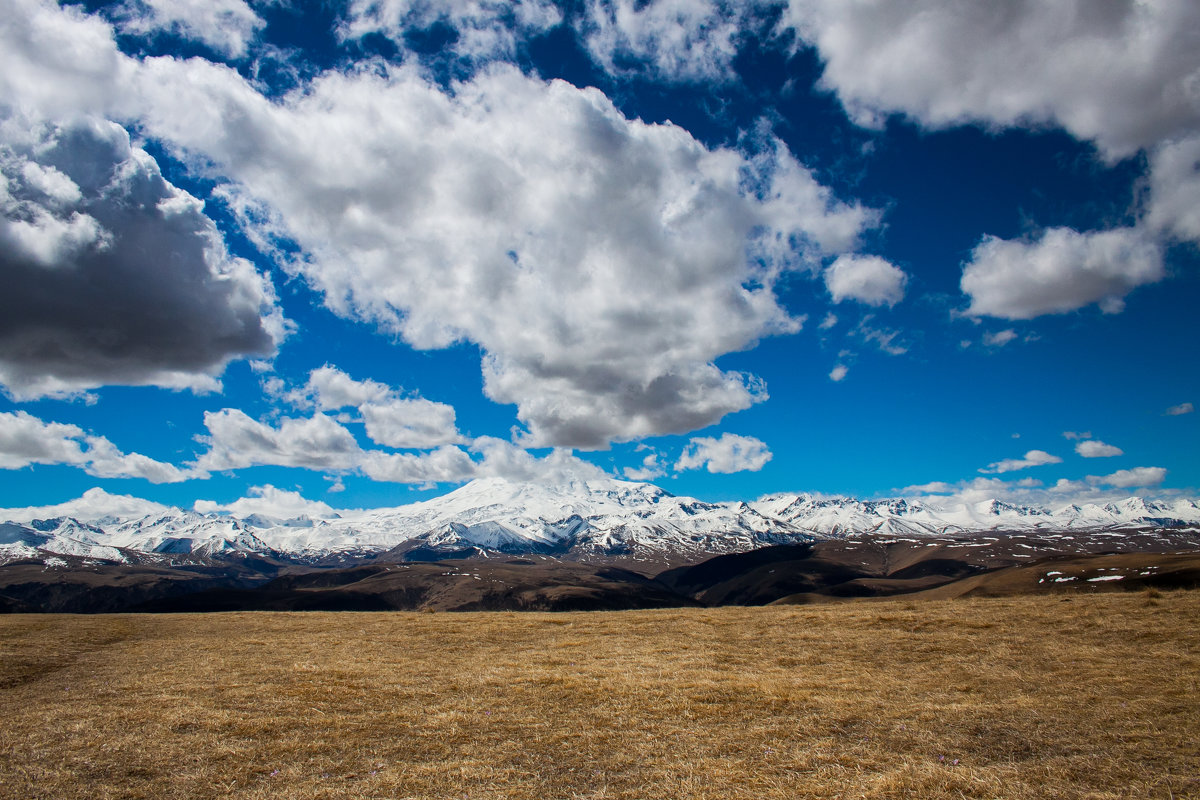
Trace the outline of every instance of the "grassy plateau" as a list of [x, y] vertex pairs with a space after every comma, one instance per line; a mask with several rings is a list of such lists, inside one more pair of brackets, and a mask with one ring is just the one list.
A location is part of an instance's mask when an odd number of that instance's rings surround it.
[[0, 798], [466, 798], [647, 798], [1200, 798], [1200, 592], [1144, 593], [841, 603], [825, 605], [576, 613], [247, 613], [182, 615], [0, 615]]

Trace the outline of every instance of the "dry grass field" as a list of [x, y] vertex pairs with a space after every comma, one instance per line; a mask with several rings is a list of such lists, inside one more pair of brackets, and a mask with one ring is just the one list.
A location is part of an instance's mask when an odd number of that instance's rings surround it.
[[919, 602], [896, 600], [826, 605], [559, 614], [265, 613], [154, 616], [0, 616], [0, 796], [7, 798], [530, 798], [956, 798], [1200, 798], [1200, 591], [1063, 597], [1047, 596]]

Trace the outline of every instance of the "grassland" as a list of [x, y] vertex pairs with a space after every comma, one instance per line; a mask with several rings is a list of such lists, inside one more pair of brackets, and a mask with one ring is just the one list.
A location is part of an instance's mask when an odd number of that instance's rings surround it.
[[1200, 798], [1200, 592], [1153, 593], [911, 602], [896, 600], [829, 605], [559, 614], [342, 613], [0, 617], [0, 797], [7, 798], [648, 798]]

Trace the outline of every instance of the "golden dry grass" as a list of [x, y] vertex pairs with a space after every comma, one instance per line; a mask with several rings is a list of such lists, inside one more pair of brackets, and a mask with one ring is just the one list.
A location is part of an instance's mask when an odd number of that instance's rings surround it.
[[0, 798], [736, 798], [1200, 798], [1200, 592], [966, 600], [576, 614], [264, 614], [0, 618]]

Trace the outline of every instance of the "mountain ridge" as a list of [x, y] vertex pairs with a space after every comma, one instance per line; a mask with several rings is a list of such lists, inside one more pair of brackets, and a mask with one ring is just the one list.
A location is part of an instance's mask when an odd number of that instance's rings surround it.
[[672, 494], [652, 484], [608, 479], [577, 480], [549, 486], [492, 478], [475, 480], [440, 497], [389, 508], [276, 517], [258, 511], [241, 515], [176, 508], [88, 491], [93, 514], [84, 514], [9, 520], [0, 525], [0, 563], [67, 556], [120, 563], [152, 557], [241, 558], [252, 555], [309, 563], [383, 556], [425, 561], [442, 557], [542, 554], [582, 561], [620, 557], [635, 562], [678, 563], [765, 547], [868, 535], [923, 537], [990, 532], [1113, 531], [1200, 526], [1200, 504], [1191, 499], [1149, 500], [1141, 497], [1052, 508], [1018, 505], [995, 499], [940, 506], [927, 500], [899, 498], [869, 500], [798, 493], [775, 493], [753, 501], [710, 502]]

